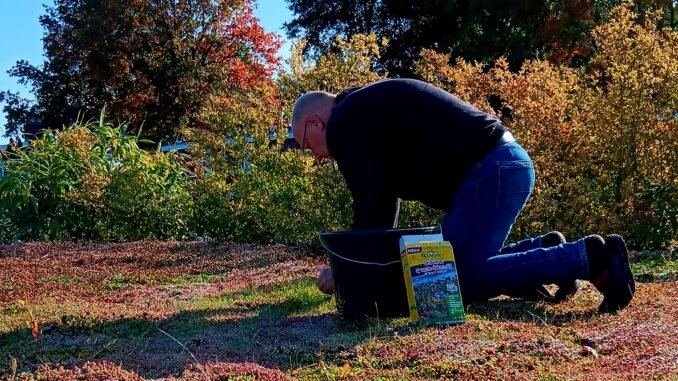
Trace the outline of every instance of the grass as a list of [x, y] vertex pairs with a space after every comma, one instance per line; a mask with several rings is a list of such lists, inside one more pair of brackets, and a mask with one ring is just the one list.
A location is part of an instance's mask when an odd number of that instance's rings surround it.
[[528, 379], [552, 380], [589, 379], [678, 379], [678, 351], [676, 262], [657, 254], [640, 255], [632, 266], [640, 281], [633, 304], [617, 315], [599, 315], [595, 310], [601, 298], [589, 283], [570, 301], [556, 305], [501, 298], [469, 307], [466, 324], [447, 327], [420, 327], [408, 324], [407, 319], [374, 319], [349, 323], [337, 316], [333, 297], [318, 292], [313, 279], [325, 262], [301, 250], [277, 246], [259, 247], [197, 243], [149, 242], [145, 243], [100, 245], [30, 244], [11, 248], [16, 253], [0, 258], [0, 278], [3, 291], [0, 295], [0, 379], [13, 379], [12, 357], [21, 379], [101, 379], [232, 380], [339, 380]]
[[635, 256], [635, 263], [632, 263], [632, 269], [636, 277], [640, 281], [647, 282], [660, 281], [658, 282], [671, 281], [676, 281], [678, 277], [678, 260], [669, 256], [663, 252], [643, 252]]
[[56, 283], [64, 285], [75, 284], [80, 282], [80, 278], [74, 278], [63, 276], [58, 276], [56, 277], [51, 277], [53, 278], [45, 277], [41, 278], [40, 277], [39, 282], [46, 283]]
[[108, 284], [107, 288], [114, 291], [122, 289], [134, 284], [147, 285], [182, 285], [198, 283], [208, 283], [213, 281], [219, 276], [211, 274], [196, 274], [194, 275], [164, 276], [156, 276], [152, 275], [148, 276], [135, 276], [129, 277], [121, 276], [113, 278]]

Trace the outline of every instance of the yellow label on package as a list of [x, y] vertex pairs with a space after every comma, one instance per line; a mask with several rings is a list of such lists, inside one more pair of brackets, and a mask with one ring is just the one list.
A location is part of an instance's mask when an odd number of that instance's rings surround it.
[[412, 237], [408, 240], [406, 235], [401, 241], [401, 256], [410, 310], [410, 321], [415, 322], [420, 322], [424, 324], [452, 324], [463, 323], [465, 319], [464, 311], [452, 246], [446, 241], [417, 241], [421, 237]]

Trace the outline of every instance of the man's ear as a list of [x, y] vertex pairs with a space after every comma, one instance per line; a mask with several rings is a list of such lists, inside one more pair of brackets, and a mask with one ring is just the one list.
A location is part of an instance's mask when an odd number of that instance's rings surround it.
[[321, 119], [320, 117], [316, 116], [315, 117], [317, 121], [317, 125], [321, 126], [320, 127], [320, 131], [324, 132], [326, 128], [326, 122]]
[[309, 115], [305, 120], [305, 122], [311, 125], [315, 126], [319, 126], [321, 131], [323, 131], [325, 126], [325, 124], [321, 118], [320, 118], [316, 115]]
[[318, 120], [318, 118], [314, 115], [309, 115], [304, 118], [304, 124], [317, 124]]

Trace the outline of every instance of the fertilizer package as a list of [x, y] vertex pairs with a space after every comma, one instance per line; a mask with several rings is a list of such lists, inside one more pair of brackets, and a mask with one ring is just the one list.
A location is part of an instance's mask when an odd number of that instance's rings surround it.
[[402, 236], [400, 240], [400, 249], [410, 314], [410, 320], [427, 325], [438, 324], [459, 324], [465, 321], [464, 309], [460, 291], [453, 249], [450, 243], [443, 240], [442, 235], [438, 234], [431, 235], [418, 235]]

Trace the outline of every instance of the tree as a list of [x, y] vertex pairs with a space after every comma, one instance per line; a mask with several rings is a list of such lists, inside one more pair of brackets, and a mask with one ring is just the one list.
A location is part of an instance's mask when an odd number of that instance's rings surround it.
[[54, 129], [73, 123], [79, 115], [96, 116], [105, 105], [109, 119], [128, 123], [131, 131], [139, 130], [143, 122], [142, 136], [158, 141], [173, 139], [182, 128], [203, 128], [206, 122], [202, 117], [206, 103], [215, 96], [224, 97], [248, 92], [264, 83], [271, 83], [273, 72], [280, 65], [275, 55], [280, 46], [279, 36], [265, 32], [253, 15], [251, 0], [57, 0], [39, 20], [45, 30], [43, 43], [46, 60], [40, 68], [20, 60], [9, 72], [22, 83], [30, 86], [36, 99], [34, 103], [22, 100], [14, 94], [6, 93], [8, 100], [5, 111], [8, 115], [6, 135], [18, 135], [27, 120], [38, 118]]
[[[291, 38], [304, 38], [309, 42], [305, 53], [316, 56], [330, 47], [335, 35], [349, 36], [356, 33], [367, 34], [372, 33], [389, 39], [389, 45], [382, 55], [381, 62], [391, 74], [412, 75], [413, 64], [422, 48], [434, 49], [452, 57], [489, 64], [502, 56], [507, 57], [511, 68], [516, 69], [527, 59], [539, 59], [548, 58], [555, 63], [578, 63], [591, 54], [591, 41], [587, 37], [594, 26], [608, 19], [612, 8], [619, 4], [620, 0], [550, 0], [546, 1], [526, 0], [509, 1], [493, 0], [426, 0], [407, 2], [392, 0], [287, 0], [296, 17], [284, 27]], [[666, 8], [668, 24], [675, 27], [674, 4], [666, 0], [637, 0], [638, 7]]]
[[297, 98], [305, 92], [319, 90], [338, 93], [349, 87], [366, 85], [371, 82], [386, 78], [386, 76], [375, 71], [373, 66], [386, 45], [386, 41], [378, 41], [375, 34], [367, 35], [355, 34], [348, 41], [338, 36], [335, 40], [332, 49], [314, 61], [304, 60], [303, 53], [307, 41], [301, 40], [295, 44], [289, 61], [290, 69], [277, 79], [279, 96], [285, 105], [286, 114], [291, 117], [293, 107]]

